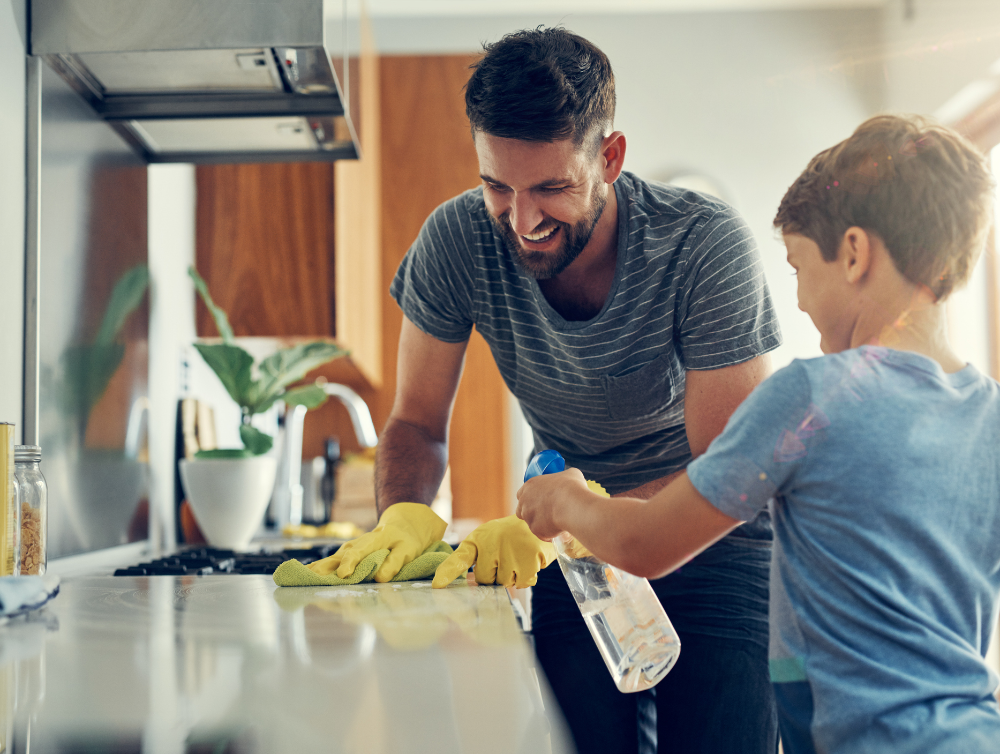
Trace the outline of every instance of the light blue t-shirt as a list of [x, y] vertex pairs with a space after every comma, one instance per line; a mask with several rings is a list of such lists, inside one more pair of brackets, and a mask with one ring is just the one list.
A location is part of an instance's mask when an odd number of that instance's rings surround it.
[[774, 530], [770, 602], [770, 666], [777, 697], [786, 754], [806, 752], [951, 753], [1000, 751], [1000, 712], [993, 696], [999, 680], [984, 662], [1000, 595], [1000, 385], [971, 366], [947, 375], [935, 361], [913, 353], [866, 346], [831, 356], [793, 362], [760, 385], [733, 415], [722, 435], [687, 469], [693, 484], [711, 503], [728, 515], [747, 521], [770, 506]]

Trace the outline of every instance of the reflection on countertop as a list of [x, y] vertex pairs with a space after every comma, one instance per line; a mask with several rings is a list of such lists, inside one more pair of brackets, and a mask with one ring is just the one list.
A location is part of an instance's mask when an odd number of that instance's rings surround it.
[[520, 631], [506, 590], [458, 581], [445, 590], [433, 590], [428, 582], [370, 584], [342, 587], [276, 588], [268, 576], [82, 577], [65, 581], [60, 596], [28, 621], [0, 626], [0, 727], [12, 752], [314, 752], [504, 752], [568, 752], [572, 747], [543, 678], [536, 674], [530, 647]]

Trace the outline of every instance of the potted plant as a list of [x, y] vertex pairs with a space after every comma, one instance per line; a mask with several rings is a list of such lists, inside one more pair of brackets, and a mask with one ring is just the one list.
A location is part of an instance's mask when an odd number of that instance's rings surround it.
[[241, 409], [240, 437], [245, 447], [198, 451], [194, 459], [180, 460], [180, 471], [187, 498], [200, 528], [210, 544], [237, 549], [247, 545], [260, 523], [273, 489], [277, 463], [275, 458], [265, 455], [273, 446], [273, 437], [251, 425], [252, 417], [269, 409], [278, 401], [311, 409], [320, 406], [329, 397], [317, 383], [297, 384], [312, 370], [347, 353], [337, 345], [323, 341], [307, 342], [278, 350], [257, 364], [251, 354], [237, 345], [226, 313], [215, 304], [204, 281], [194, 268], [188, 270], [199, 294], [212, 316], [222, 339], [221, 343], [194, 343], [195, 347]]

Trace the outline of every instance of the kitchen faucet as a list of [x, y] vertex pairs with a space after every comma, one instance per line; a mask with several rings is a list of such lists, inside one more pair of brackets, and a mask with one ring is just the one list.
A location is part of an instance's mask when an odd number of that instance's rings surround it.
[[[286, 524], [298, 525], [302, 523], [303, 488], [301, 482], [301, 473], [303, 425], [307, 409], [303, 405], [287, 406], [284, 414], [283, 441], [271, 506], [272, 514], [279, 530]], [[356, 392], [346, 385], [326, 382], [320, 385], [328, 395], [337, 399], [347, 408], [358, 443], [365, 448], [376, 447], [377, 436], [368, 406]]]
[[342, 384], [326, 382], [322, 386], [327, 394], [340, 400], [347, 410], [350, 416], [353, 428], [359, 444], [364, 448], [376, 447], [377, 441], [377, 436], [368, 406], [360, 396], [348, 386]]

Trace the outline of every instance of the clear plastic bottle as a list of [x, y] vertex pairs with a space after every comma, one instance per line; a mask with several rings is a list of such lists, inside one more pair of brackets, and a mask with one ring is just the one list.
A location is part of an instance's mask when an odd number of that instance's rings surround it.
[[39, 466], [41, 459], [41, 447], [36, 445], [15, 445], [15, 475], [18, 491], [18, 504], [20, 511], [20, 574], [25, 575], [44, 575], [46, 568], [47, 554], [47, 486]]
[[[624, 693], [636, 692], [653, 687], [671, 670], [680, 652], [680, 641], [668, 617], [648, 581], [610, 565], [589, 554], [583, 557], [572, 557], [575, 541], [565, 532], [553, 540], [558, 562], [574, 598], [618, 689]], [[537, 454], [528, 465], [525, 481], [539, 474], [552, 473], [564, 470], [566, 464], [558, 451], [546, 450]]]

